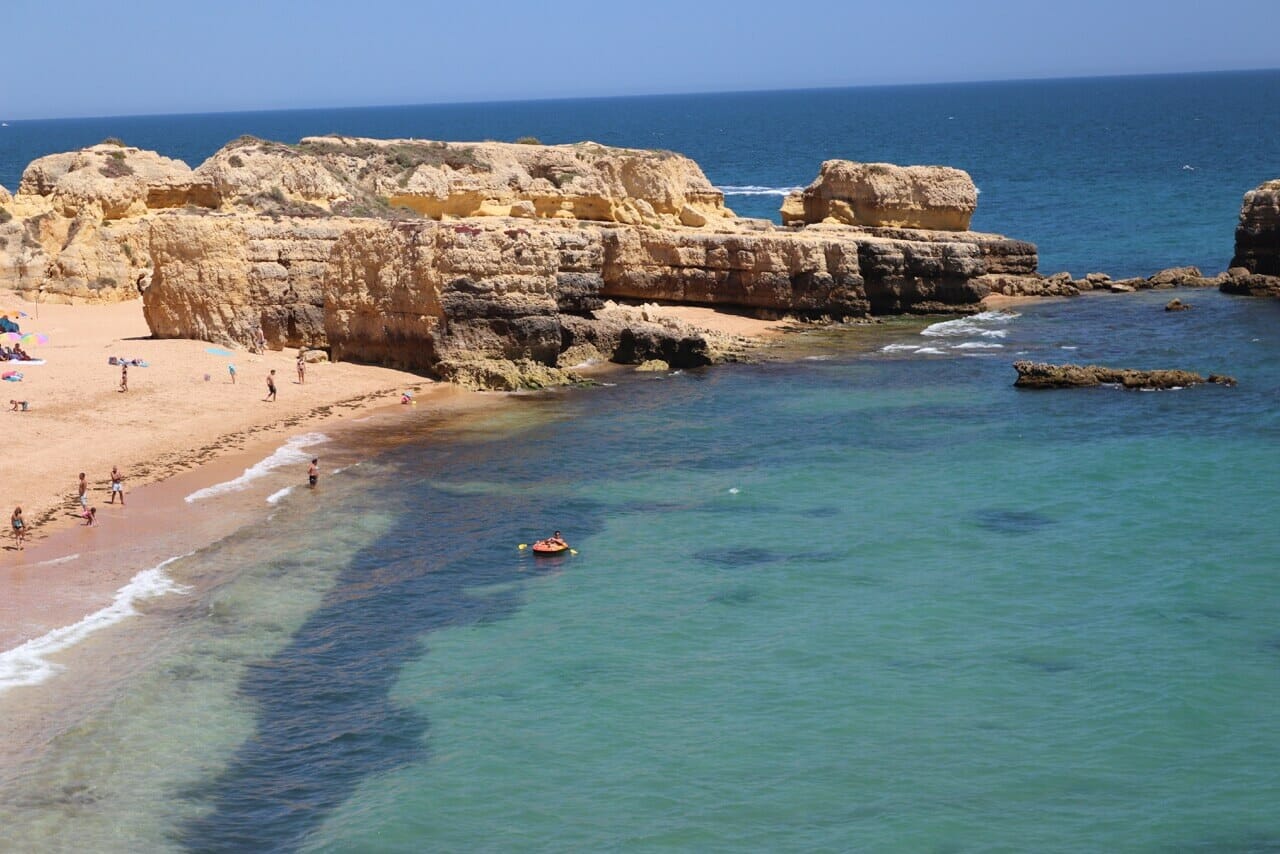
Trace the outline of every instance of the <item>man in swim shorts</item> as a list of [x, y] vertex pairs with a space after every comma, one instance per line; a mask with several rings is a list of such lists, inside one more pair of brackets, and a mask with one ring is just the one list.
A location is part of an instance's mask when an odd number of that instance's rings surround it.
[[83, 511], [88, 509], [87, 492], [87, 487], [86, 474], [82, 471], [79, 475], [78, 490], [78, 499]]
[[275, 383], [275, 370], [271, 369], [266, 379], [268, 392], [263, 401], [268, 401], [275, 402], [277, 391]]
[[111, 483], [110, 485], [111, 497], [108, 503], [113, 504], [116, 495], [120, 495], [122, 508], [125, 504], [125, 497], [122, 480], [122, 476], [118, 471], [117, 467], [113, 466], [110, 478]]
[[310, 488], [315, 488], [318, 483], [318, 458], [313, 458], [308, 469], [308, 480]]

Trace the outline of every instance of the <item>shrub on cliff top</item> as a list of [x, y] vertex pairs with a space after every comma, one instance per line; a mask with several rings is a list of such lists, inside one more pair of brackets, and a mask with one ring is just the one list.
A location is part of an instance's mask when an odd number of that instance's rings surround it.
[[111, 145], [119, 147], [127, 147], [123, 141], [115, 137], [106, 137], [99, 145]]
[[534, 145], [542, 145], [543, 143], [536, 136], [522, 136], [515, 140], [515, 144]]
[[467, 146], [452, 147], [442, 142], [417, 142], [411, 141], [380, 145], [373, 142], [332, 138], [328, 139], [308, 139], [299, 144], [299, 150], [316, 155], [338, 155], [372, 161], [381, 160], [389, 167], [398, 171], [412, 170], [424, 165], [437, 167], [448, 166], [453, 169], [472, 168], [487, 171], [487, 167], [476, 160], [474, 148]]
[[99, 173], [105, 177], [110, 178], [122, 178], [134, 174], [134, 169], [121, 157], [117, 157], [113, 156], [107, 159], [99, 169]]

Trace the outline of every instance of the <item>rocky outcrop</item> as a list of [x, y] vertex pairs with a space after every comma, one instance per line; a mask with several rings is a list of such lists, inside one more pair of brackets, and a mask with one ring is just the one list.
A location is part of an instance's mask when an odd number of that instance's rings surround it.
[[1116, 369], [1092, 365], [1084, 366], [1069, 364], [1063, 365], [1018, 361], [1013, 366], [1019, 375], [1014, 385], [1021, 388], [1040, 389], [1074, 388], [1104, 385], [1117, 385], [1127, 389], [1165, 389], [1182, 388], [1205, 383], [1235, 386], [1235, 378], [1214, 374], [1204, 377], [1196, 373], [1180, 370], [1150, 370]]
[[967, 231], [977, 204], [977, 189], [969, 175], [962, 170], [940, 166], [899, 166], [883, 163], [863, 163], [841, 160], [830, 160], [823, 163], [818, 177], [807, 188], [790, 194], [783, 203], [781, 214], [784, 224], [795, 225], [832, 222], [849, 225], [959, 231]]
[[[770, 317], [843, 318], [901, 312], [972, 311], [1002, 278], [1035, 277], [1036, 247], [1004, 237], [949, 229], [967, 225], [965, 176], [953, 170], [909, 169], [893, 174], [858, 165], [860, 179], [834, 162], [818, 180], [829, 214], [796, 228], [734, 217], [694, 161], [669, 152], [613, 149], [591, 143], [557, 146], [313, 137], [292, 145], [242, 137], [196, 168], [114, 142], [40, 159], [27, 168], [18, 194], [2, 206], [9, 220], [0, 224], [0, 283], [28, 292], [43, 288], [47, 299], [116, 299], [143, 292], [145, 316], [155, 335], [247, 344], [262, 336], [270, 346], [323, 348], [335, 357], [404, 366], [471, 384], [564, 381], [553, 369], [596, 357], [688, 367], [738, 357], [742, 345], [619, 303], [668, 302], [731, 307]], [[853, 214], [841, 220], [840, 199]]]
[[1164, 311], [1169, 312], [1178, 312], [1191, 310], [1193, 306], [1179, 299], [1175, 298], [1165, 305]]
[[734, 216], [694, 161], [672, 152], [605, 147], [591, 142], [551, 146], [491, 142], [467, 143], [415, 140], [389, 140], [330, 136], [304, 138], [296, 147], [245, 137], [223, 148], [195, 171], [231, 202], [258, 209], [272, 202], [316, 205], [326, 211], [376, 216], [401, 207], [433, 219], [508, 216], [538, 219], [556, 218], [662, 226], [702, 226]]
[[192, 205], [208, 208], [216, 207], [219, 201], [218, 194], [210, 183], [197, 177], [185, 163], [115, 142], [106, 142], [77, 151], [51, 155], [34, 160], [24, 172], [18, 190], [19, 195], [41, 196], [48, 199], [53, 210], [63, 217], [73, 218], [84, 212], [108, 220], [140, 215], [152, 210]]
[[1225, 293], [1248, 296], [1255, 296], [1276, 297], [1280, 296], [1280, 276], [1271, 276], [1252, 273], [1245, 267], [1231, 267], [1221, 279], [1220, 290]]
[[1235, 235], [1235, 251], [1231, 266], [1245, 268], [1250, 274], [1280, 277], [1280, 178], [1266, 182], [1245, 194]]

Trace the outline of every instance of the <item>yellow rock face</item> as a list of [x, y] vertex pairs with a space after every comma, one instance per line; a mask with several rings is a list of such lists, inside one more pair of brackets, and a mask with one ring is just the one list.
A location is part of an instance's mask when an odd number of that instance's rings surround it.
[[831, 160], [823, 163], [818, 178], [808, 187], [787, 197], [779, 211], [785, 225], [800, 225], [825, 222], [870, 227], [891, 227], [948, 231], [967, 231], [977, 203], [978, 191], [969, 175], [962, 170], [939, 166], [898, 166], [891, 164]]

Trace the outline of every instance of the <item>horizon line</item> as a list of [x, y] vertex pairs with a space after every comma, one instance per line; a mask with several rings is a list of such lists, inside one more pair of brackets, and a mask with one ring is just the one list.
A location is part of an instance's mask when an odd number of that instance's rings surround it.
[[1060, 82], [1265, 73], [1280, 72], [1280, 67], [1146, 72], [1133, 73], [1001, 78], [900, 83], [850, 84], [769, 88], [636, 93], [612, 95], [552, 96], [521, 98], [485, 98], [470, 100], [328, 106], [313, 106], [274, 108], [221, 109], [217, 110], [59, 116], [53, 117], [11, 118], [0, 117], [3, 122], [46, 122], [149, 118], [263, 114], [268, 113], [373, 110], [427, 107], [491, 105], [689, 97], [858, 90], [924, 88], [963, 85], [994, 85], [1039, 82]]

